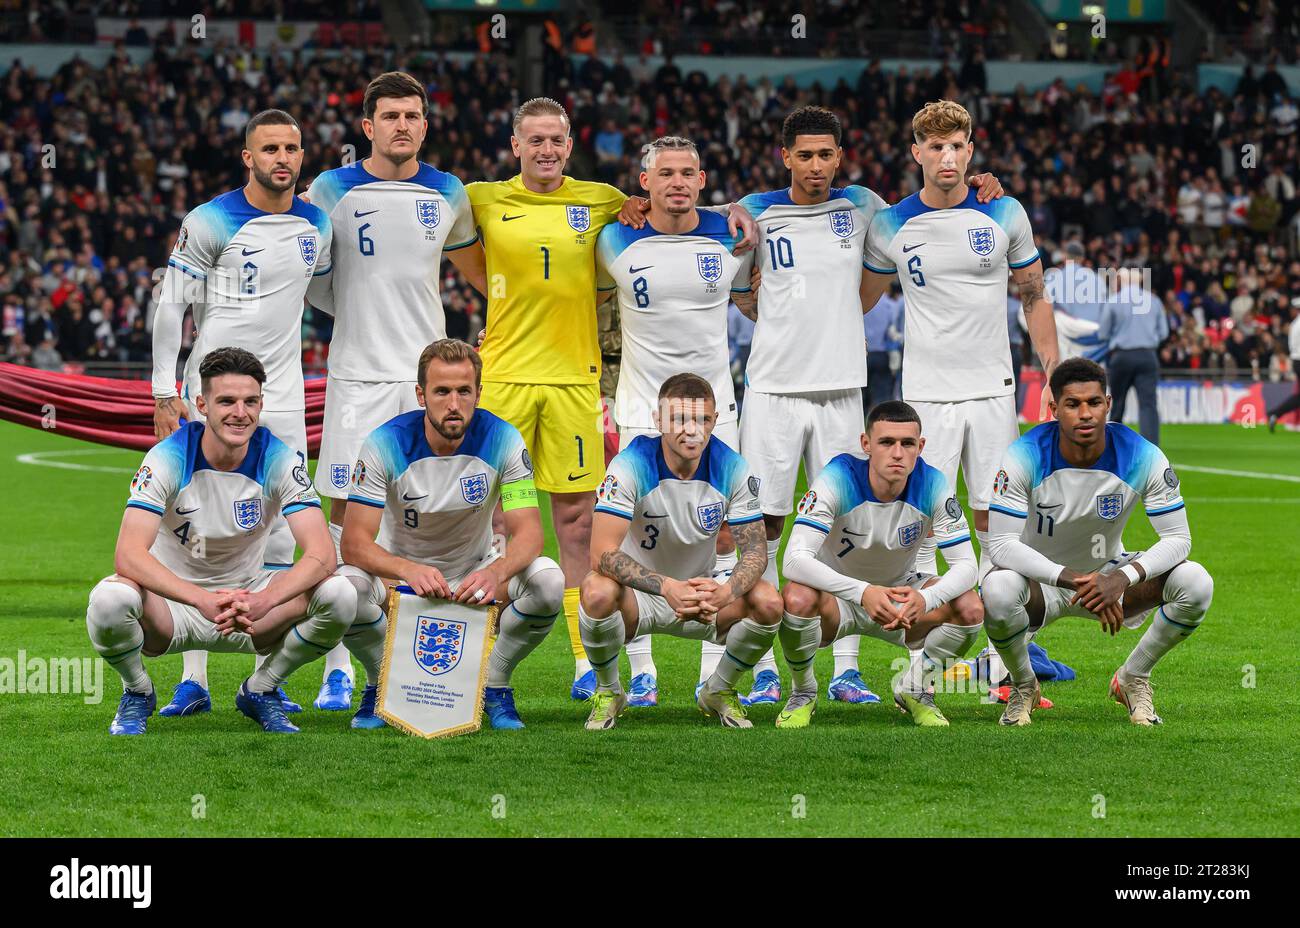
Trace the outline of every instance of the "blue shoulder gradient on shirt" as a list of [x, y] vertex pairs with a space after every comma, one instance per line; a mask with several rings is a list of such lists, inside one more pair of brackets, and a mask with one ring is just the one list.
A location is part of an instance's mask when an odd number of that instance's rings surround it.
[[[383, 182], [383, 180], [367, 171], [360, 160], [352, 164], [322, 172], [312, 184], [312, 201], [326, 212], [330, 214], [341, 199], [352, 189], [367, 184]], [[429, 164], [421, 162], [416, 174], [400, 182], [419, 185], [440, 193], [455, 210], [468, 205], [468, 198], [462, 182], [454, 175], [441, 171]]]
[[[219, 254], [242, 227], [250, 221], [272, 214], [252, 206], [248, 201], [242, 187], [223, 194], [196, 208], [187, 218], [192, 228], [197, 224], [205, 225], [211, 230], [214, 254]], [[332, 235], [332, 223], [324, 210], [295, 196], [288, 213], [303, 219], [313, 225], [322, 236], [328, 237]], [[206, 277], [205, 273], [189, 267], [181, 261], [171, 258], [169, 264], [193, 276]], [[191, 236], [198, 234], [192, 231]]]
[[639, 230], [614, 221], [605, 225], [598, 235], [597, 248], [599, 259], [608, 268], [612, 268], [626, 250], [636, 242], [667, 235], [682, 237], [698, 237], [703, 240], [716, 241], [729, 251], [734, 248], [737, 240], [729, 233], [727, 216], [696, 208], [700, 221], [695, 229], [686, 233], [662, 233], [652, 228], [648, 222]]
[[[173, 468], [176, 475], [176, 493], [187, 486], [198, 471], [213, 469], [202, 451], [201, 442], [205, 427], [204, 422], [190, 421], [157, 444], [149, 453], [160, 459], [158, 465]], [[244, 475], [266, 489], [268, 477], [277, 475], [281, 466], [296, 466], [298, 454], [277, 438], [265, 426], [259, 426], [250, 439], [244, 459], [233, 472]], [[158, 511], [153, 507], [135, 502], [128, 505]]]
[[[418, 460], [436, 456], [429, 446], [424, 430], [424, 409], [417, 409], [397, 416], [375, 429], [369, 438], [383, 462], [388, 480], [395, 480]], [[500, 474], [503, 470], [510, 453], [522, 443], [522, 438], [513, 425], [482, 408], [477, 408], [460, 444], [452, 456], [468, 456], [478, 458]], [[350, 495], [349, 499], [357, 498], [367, 502], [367, 498]]]
[[[841, 453], [830, 461], [814, 483], [822, 482], [836, 502], [834, 518], [838, 518], [866, 502], [880, 503], [869, 483], [869, 460], [849, 453]], [[916, 464], [905, 485], [903, 491], [893, 504], [908, 504], [928, 516], [946, 499], [947, 485], [943, 474], [918, 457]], [[794, 521], [829, 533], [830, 527], [805, 516], [800, 516]], [[944, 546], [958, 542], [962, 539], [955, 539]]]
[[[641, 435], [633, 439], [610, 463], [607, 472], [619, 470], [625, 474], [625, 489], [631, 492], [634, 504], [658, 486], [659, 480], [659, 460], [662, 456], [659, 436]], [[630, 519], [633, 514], [607, 502], [598, 502], [594, 510]], [[612, 223], [604, 228], [608, 229], [617, 224]]]
[[[680, 479], [669, 469], [663, 456], [661, 436], [642, 435], [635, 438], [614, 460], [622, 462], [636, 480], [634, 497], [637, 501], [647, 495], [663, 481]], [[736, 482], [744, 477], [747, 464], [741, 456], [718, 438], [711, 437], [703, 452], [693, 479], [707, 482], [726, 498], [730, 498]], [[727, 518], [730, 524], [746, 524], [761, 518], [761, 512], [739, 519]], [[595, 509], [626, 516], [625, 512], [600, 504]]]
[[772, 206], [783, 205], [794, 205], [788, 188], [785, 189], [754, 193], [743, 197], [738, 203], [744, 208], [756, 219], [767, 209]]
[[[1136, 432], [1121, 423], [1108, 422], [1105, 427], [1106, 447], [1098, 461], [1088, 469], [1113, 474], [1141, 496], [1153, 468], [1160, 460], [1160, 450]], [[1086, 470], [1073, 467], [1061, 456], [1059, 444], [1059, 422], [1051, 421], [1033, 428], [1010, 446], [1009, 452], [1031, 477], [1031, 487], [1037, 487], [1048, 476], [1058, 470]]]
[[865, 214], [869, 213], [876, 202], [875, 196], [872, 191], [862, 185], [850, 185], [843, 188], [833, 188], [830, 192], [831, 199], [840, 198], [849, 200], [854, 207]]
[[[874, 220], [887, 245], [892, 240], [909, 220], [937, 210], [924, 204], [919, 191], [896, 204], [878, 212]], [[978, 201], [976, 189], [972, 187], [968, 192], [966, 199], [955, 208], [976, 210], [987, 215], [1010, 235], [1014, 223], [1024, 210], [1015, 198], [1004, 196], [984, 204]], [[1031, 258], [1010, 265], [1016, 268], [1027, 266], [1040, 257], [1036, 250]], [[879, 273], [894, 273], [894, 271], [879, 269], [866, 265]]]

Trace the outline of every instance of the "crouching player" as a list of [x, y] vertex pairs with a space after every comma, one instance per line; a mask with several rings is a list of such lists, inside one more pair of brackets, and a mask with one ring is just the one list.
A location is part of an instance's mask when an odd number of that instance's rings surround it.
[[[1027, 639], [1037, 630], [1063, 616], [1094, 616], [1112, 636], [1123, 626], [1137, 629], [1155, 609], [1150, 626], [1110, 682], [1111, 696], [1128, 709], [1131, 723], [1147, 726], [1162, 723], [1153, 706], [1150, 675], [1156, 662], [1200, 625], [1212, 601], [1213, 580], [1203, 566], [1187, 559], [1192, 542], [1178, 478], [1161, 450], [1121, 424], [1107, 422], [1110, 407], [1105, 370], [1093, 361], [1074, 357], [1057, 367], [1051, 378], [1053, 420], [1030, 430], [1008, 449], [993, 484], [989, 546], [995, 567], [982, 584], [989, 636], [1011, 675], [1012, 687], [1001, 725], [1028, 725], [1039, 702], [1039, 686], [1030, 663]], [[1141, 503], [1160, 539], [1146, 552], [1124, 553], [1122, 543], [1123, 529], [1137, 504]]]
[[[134, 478], [115, 553], [115, 574], [101, 581], [90, 593], [86, 626], [95, 649], [123, 677], [124, 689], [110, 734], [143, 734], [157, 699], [142, 658], [195, 650], [253, 653], [266, 656], [238, 689], [235, 706], [269, 732], [298, 732], [286, 717], [277, 689], [293, 671], [319, 657], [344, 640], [370, 672], [377, 673], [382, 657], [384, 622], [356, 628], [357, 596], [349, 581], [336, 574], [330, 535], [303, 458], [259, 424], [266, 372], [257, 357], [239, 348], [221, 348], [206, 354], [199, 367], [201, 391], [194, 402], [206, 421], [192, 421], [150, 449]], [[281, 513], [304, 556], [288, 570], [262, 570], [268, 538]]]
[[[484, 707], [493, 729], [523, 729], [510, 682], [515, 667], [544, 640], [563, 604], [564, 580], [558, 564], [542, 555], [543, 537], [531, 463], [518, 429], [479, 406], [481, 363], [477, 352], [457, 339], [442, 339], [427, 346], [418, 361], [416, 395], [420, 408], [393, 418], [367, 436], [355, 466], [341, 542], [344, 575], [358, 587], [360, 615], [382, 620], [388, 596], [384, 578], [402, 580], [419, 595], [475, 605], [496, 602], [500, 607], [498, 637], [490, 656]], [[508, 539], [504, 553], [493, 543], [492, 514], [500, 498]], [[363, 695], [362, 708], [375, 704], [375, 688], [369, 684]]]
[[[920, 653], [893, 689], [896, 704], [920, 726], [946, 726], [949, 722], [934, 703], [932, 679], [967, 651], [980, 632], [984, 610], [974, 589], [978, 567], [964, 515], [945, 476], [919, 457], [924, 445], [919, 414], [903, 401], [884, 401], [871, 409], [861, 441], [867, 459], [840, 453], [825, 466], [801, 501], [782, 564], [788, 582], [782, 591], [785, 613], [778, 636], [793, 677], [793, 692], [775, 723], [780, 729], [809, 726], [818, 695], [813, 663], [817, 649], [849, 635], [870, 635]], [[950, 569], [941, 577], [916, 571], [920, 544], [932, 531]]]
[[[737, 679], [766, 652], [775, 637], [782, 610], [778, 590], [761, 578], [768, 557], [755, 480], [743, 458], [712, 435], [717, 416], [714, 393], [707, 380], [692, 373], [671, 375], [660, 387], [654, 421], [662, 435], [636, 437], [610, 464], [598, 494], [593, 521], [591, 555], [593, 568], [580, 587], [580, 631], [598, 683], [586, 729], [611, 729], [628, 704], [619, 679], [618, 654], [625, 643], [642, 634], [668, 634], [726, 645], [716, 668], [697, 693], [697, 706], [729, 728], [752, 728], [734, 687]], [[740, 559], [726, 584], [711, 579], [717, 535], [724, 522], [732, 529]]]

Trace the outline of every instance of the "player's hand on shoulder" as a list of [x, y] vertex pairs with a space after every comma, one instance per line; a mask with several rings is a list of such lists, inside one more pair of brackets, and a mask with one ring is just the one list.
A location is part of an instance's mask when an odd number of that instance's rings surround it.
[[188, 411], [184, 403], [178, 395], [173, 397], [155, 399], [154, 419], [155, 439], [160, 441], [178, 430], [180, 426], [180, 420], [188, 415]]
[[996, 176], [990, 173], [984, 173], [970, 177], [968, 184], [977, 189], [977, 202], [986, 203], [996, 198], [1000, 198], [1004, 192], [1003, 188]]
[[490, 603], [497, 598], [496, 594], [498, 583], [498, 578], [492, 570], [485, 568], [473, 572], [464, 578], [455, 592], [454, 601], [474, 605]]
[[451, 599], [452, 593], [442, 573], [436, 568], [432, 566], [412, 563], [403, 578], [416, 594], [428, 598]]
[[621, 224], [629, 226], [634, 229], [641, 229], [646, 223], [645, 214], [650, 210], [650, 201], [646, 198], [638, 196], [629, 196], [621, 208], [617, 218]]
[[741, 256], [756, 247], [759, 237], [759, 226], [748, 211], [738, 203], [731, 203], [728, 215], [728, 224], [729, 232], [737, 239], [737, 243], [732, 253], [737, 256]]
[[486, 336], [486, 328], [479, 330], [474, 346], [476, 350], [481, 348]]

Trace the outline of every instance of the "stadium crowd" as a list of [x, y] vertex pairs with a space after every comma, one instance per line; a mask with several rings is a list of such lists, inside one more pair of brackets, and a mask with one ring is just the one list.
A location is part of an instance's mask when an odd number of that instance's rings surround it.
[[[1236, 94], [1196, 93], [1175, 75], [1163, 74], [1159, 94], [1140, 94], [1117, 74], [1098, 95], [1057, 82], [1041, 92], [989, 96], [978, 69], [886, 73], [874, 62], [852, 83], [801, 91], [790, 81], [708, 79], [668, 61], [655, 69], [639, 58], [563, 63], [550, 92], [570, 109], [576, 142], [570, 172], [637, 192], [640, 144], [660, 134], [685, 134], [700, 143], [712, 202], [785, 185], [777, 135], [782, 116], [798, 103], [819, 102], [839, 111], [847, 128], [839, 184], [864, 183], [891, 203], [917, 189], [920, 175], [909, 155], [909, 116], [926, 101], [949, 96], [976, 115], [976, 171], [989, 170], [1026, 206], [1049, 264], [1060, 262], [1064, 241], [1078, 239], [1092, 265], [1150, 267], [1152, 288], [1169, 314], [1170, 334], [1159, 353], [1166, 368], [1233, 371], [1260, 378], [1293, 379], [1285, 333], [1300, 309], [1300, 262], [1294, 246], [1300, 227], [1300, 112], [1271, 68], [1243, 80]], [[433, 104], [424, 159], [467, 180], [508, 178], [516, 169], [509, 155], [510, 115], [518, 101], [510, 64], [503, 56], [479, 55], [461, 65], [441, 57], [268, 55], [222, 46], [209, 56], [160, 44], [141, 68], [119, 50], [101, 70], [73, 60], [48, 81], [17, 65], [0, 78], [0, 296], [4, 360], [46, 368], [97, 360], [144, 363], [149, 359], [151, 290], [186, 211], [246, 179], [238, 158], [245, 120], [262, 107], [283, 107], [300, 119], [306, 149], [300, 189], [321, 171], [367, 152], [359, 125], [361, 94], [370, 77], [389, 67], [410, 71], [426, 83]], [[448, 266], [445, 295], [450, 335], [468, 339], [482, 324], [482, 303]], [[311, 370], [325, 366], [331, 319], [309, 311], [303, 323], [304, 361]]]

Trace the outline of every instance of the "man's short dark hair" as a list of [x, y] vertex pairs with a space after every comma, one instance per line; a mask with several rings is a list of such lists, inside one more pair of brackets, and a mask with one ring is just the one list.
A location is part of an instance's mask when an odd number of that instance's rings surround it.
[[831, 111], [823, 107], [810, 105], [795, 109], [784, 120], [782, 130], [782, 145], [788, 150], [793, 150], [798, 135], [831, 135], [837, 147], [841, 144], [842, 128], [839, 118]]
[[660, 402], [669, 399], [679, 398], [692, 399], [704, 399], [716, 403], [714, 392], [708, 381], [704, 378], [692, 373], [679, 373], [668, 378], [661, 386], [658, 397]]
[[1074, 383], [1085, 383], [1098, 382], [1104, 395], [1107, 391], [1107, 376], [1104, 368], [1097, 362], [1080, 357], [1073, 357], [1064, 361], [1057, 366], [1050, 379], [1050, 388], [1054, 398], [1059, 399], [1065, 387]]
[[913, 407], [900, 400], [888, 400], [877, 404], [871, 409], [866, 421], [866, 427], [869, 432], [874, 422], [883, 421], [897, 423], [915, 422], [920, 427], [921, 421], [919, 415]]
[[421, 113], [427, 116], [428, 108], [427, 94], [423, 84], [411, 75], [401, 71], [391, 71], [379, 75], [368, 84], [363, 99], [363, 114], [365, 118], [373, 120], [379, 99], [417, 97], [421, 100]]
[[256, 114], [247, 122], [245, 130], [245, 147], [248, 148], [253, 133], [256, 128], [263, 125], [289, 125], [298, 130], [301, 136], [301, 129], [295, 118], [287, 112], [279, 109], [267, 109]]
[[202, 391], [206, 394], [209, 387], [210, 380], [215, 377], [230, 374], [246, 375], [254, 378], [260, 386], [266, 382], [266, 374], [262, 362], [249, 351], [235, 347], [222, 347], [211, 351], [203, 357], [199, 367]]

